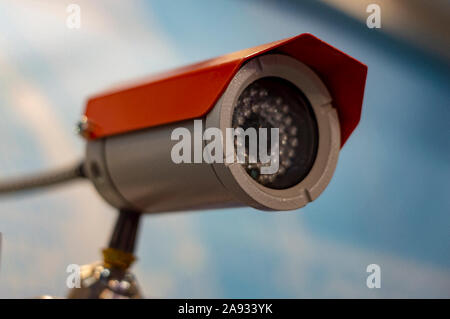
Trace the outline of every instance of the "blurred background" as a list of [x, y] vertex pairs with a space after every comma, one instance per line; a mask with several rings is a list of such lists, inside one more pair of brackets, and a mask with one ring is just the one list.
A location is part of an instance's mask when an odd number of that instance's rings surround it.
[[[257, 1], [111, 1], [49, 1], [1, 0], [0, 6], [0, 180], [69, 164], [83, 155], [84, 143], [74, 132], [74, 127], [83, 111], [86, 98], [121, 82], [137, 79], [159, 71], [306, 32], [311, 33], [368, 65], [369, 69], [361, 122], [342, 150], [335, 176], [329, 186], [318, 200], [300, 211], [277, 213], [259, 212], [250, 208], [147, 216], [143, 219], [134, 269], [146, 297], [266, 298], [429, 297], [450, 297], [450, 43], [449, 39], [450, 3], [446, 1], [391, 0]], [[66, 295], [66, 265], [90, 263], [100, 258], [100, 249], [107, 244], [116, 214], [96, 193], [91, 185], [81, 181], [51, 190], [0, 198], [0, 230], [3, 234], [0, 270], [0, 298], [26, 298], [44, 294]], [[366, 266], [375, 263], [381, 266], [381, 289], [367, 289]], [[81, 29], [66, 28], [67, 7], [71, 2], [81, 6]], [[379, 4], [381, 9], [381, 29], [368, 29], [366, 6], [371, 3]]]

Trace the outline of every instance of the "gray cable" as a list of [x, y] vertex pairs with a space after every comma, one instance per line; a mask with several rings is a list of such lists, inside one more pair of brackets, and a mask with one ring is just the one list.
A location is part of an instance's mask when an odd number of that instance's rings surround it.
[[67, 182], [78, 178], [82, 178], [86, 177], [84, 173], [83, 166], [82, 162], [67, 168], [56, 170], [35, 175], [26, 177], [16, 178], [11, 179], [4, 181], [0, 181], [0, 196], [2, 195], [20, 191], [29, 190], [44, 187], [46, 187]]

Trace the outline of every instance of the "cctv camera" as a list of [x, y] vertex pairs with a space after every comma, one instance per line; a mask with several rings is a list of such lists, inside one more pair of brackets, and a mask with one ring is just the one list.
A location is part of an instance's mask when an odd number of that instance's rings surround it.
[[[160, 75], [138, 84], [96, 96], [88, 100], [83, 122], [83, 134], [87, 140], [85, 172], [103, 198], [117, 208], [142, 211], [147, 213], [228, 207], [247, 205], [263, 210], [291, 210], [299, 208], [316, 199], [328, 185], [334, 173], [341, 148], [359, 122], [367, 70], [365, 65], [309, 34], [303, 34], [295, 37], [226, 55]], [[253, 155], [252, 140], [260, 149], [264, 138], [269, 158], [261, 160], [261, 149]], [[174, 153], [181, 156], [181, 160], [174, 160]]]

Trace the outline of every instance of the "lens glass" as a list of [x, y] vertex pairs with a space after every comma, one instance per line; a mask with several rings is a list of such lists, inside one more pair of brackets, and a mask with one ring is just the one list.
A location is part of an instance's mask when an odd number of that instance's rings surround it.
[[[244, 164], [242, 164], [250, 176], [260, 184], [273, 189], [285, 189], [300, 183], [309, 173], [314, 163], [318, 147], [318, 130], [316, 118], [309, 102], [303, 93], [294, 85], [290, 82], [277, 77], [266, 77], [257, 80], [248, 86], [239, 97], [234, 109], [232, 124], [234, 129], [241, 128], [245, 131], [249, 128], [256, 128], [258, 142], [257, 150], [258, 154], [257, 159], [253, 158], [249, 148], [250, 138], [245, 134]], [[278, 156], [272, 156], [271, 162], [263, 164], [259, 155], [259, 138], [259, 128], [267, 128], [267, 153], [271, 154], [278, 147]], [[271, 165], [275, 166], [278, 157], [278, 170], [274, 173], [265, 174], [260, 170]], [[279, 140], [271, 142], [271, 128], [279, 128]], [[235, 138], [235, 150], [238, 150], [238, 144], [243, 142]]]

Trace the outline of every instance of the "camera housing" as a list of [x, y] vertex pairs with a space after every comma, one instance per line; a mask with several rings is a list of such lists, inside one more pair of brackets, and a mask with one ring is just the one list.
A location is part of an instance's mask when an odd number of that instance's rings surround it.
[[[336, 166], [340, 149], [358, 124], [360, 117], [367, 69], [365, 65], [309, 34], [302, 34], [295, 37], [229, 54], [159, 75], [135, 85], [115, 90], [89, 99], [84, 116], [84, 135], [87, 140], [87, 152], [85, 170], [99, 192], [109, 203], [118, 208], [136, 210], [148, 213], [240, 206], [245, 205], [264, 210], [293, 210], [304, 206], [318, 197], [330, 182]], [[259, 108], [263, 104], [277, 116], [276, 126], [286, 126], [291, 135], [286, 135], [292, 145], [283, 149], [291, 154], [283, 163], [284, 174], [274, 176], [269, 180], [252, 175], [250, 168], [240, 163], [174, 163], [171, 158], [171, 151], [175, 143], [170, 137], [174, 129], [182, 127], [191, 133], [193, 146], [199, 133], [194, 124], [194, 119], [201, 120], [202, 133], [209, 128], [217, 128], [226, 136], [226, 129], [243, 123], [248, 126], [265, 126], [272, 117]], [[248, 116], [243, 119], [238, 117], [244, 110]], [[242, 104], [246, 97], [247, 109]]]

